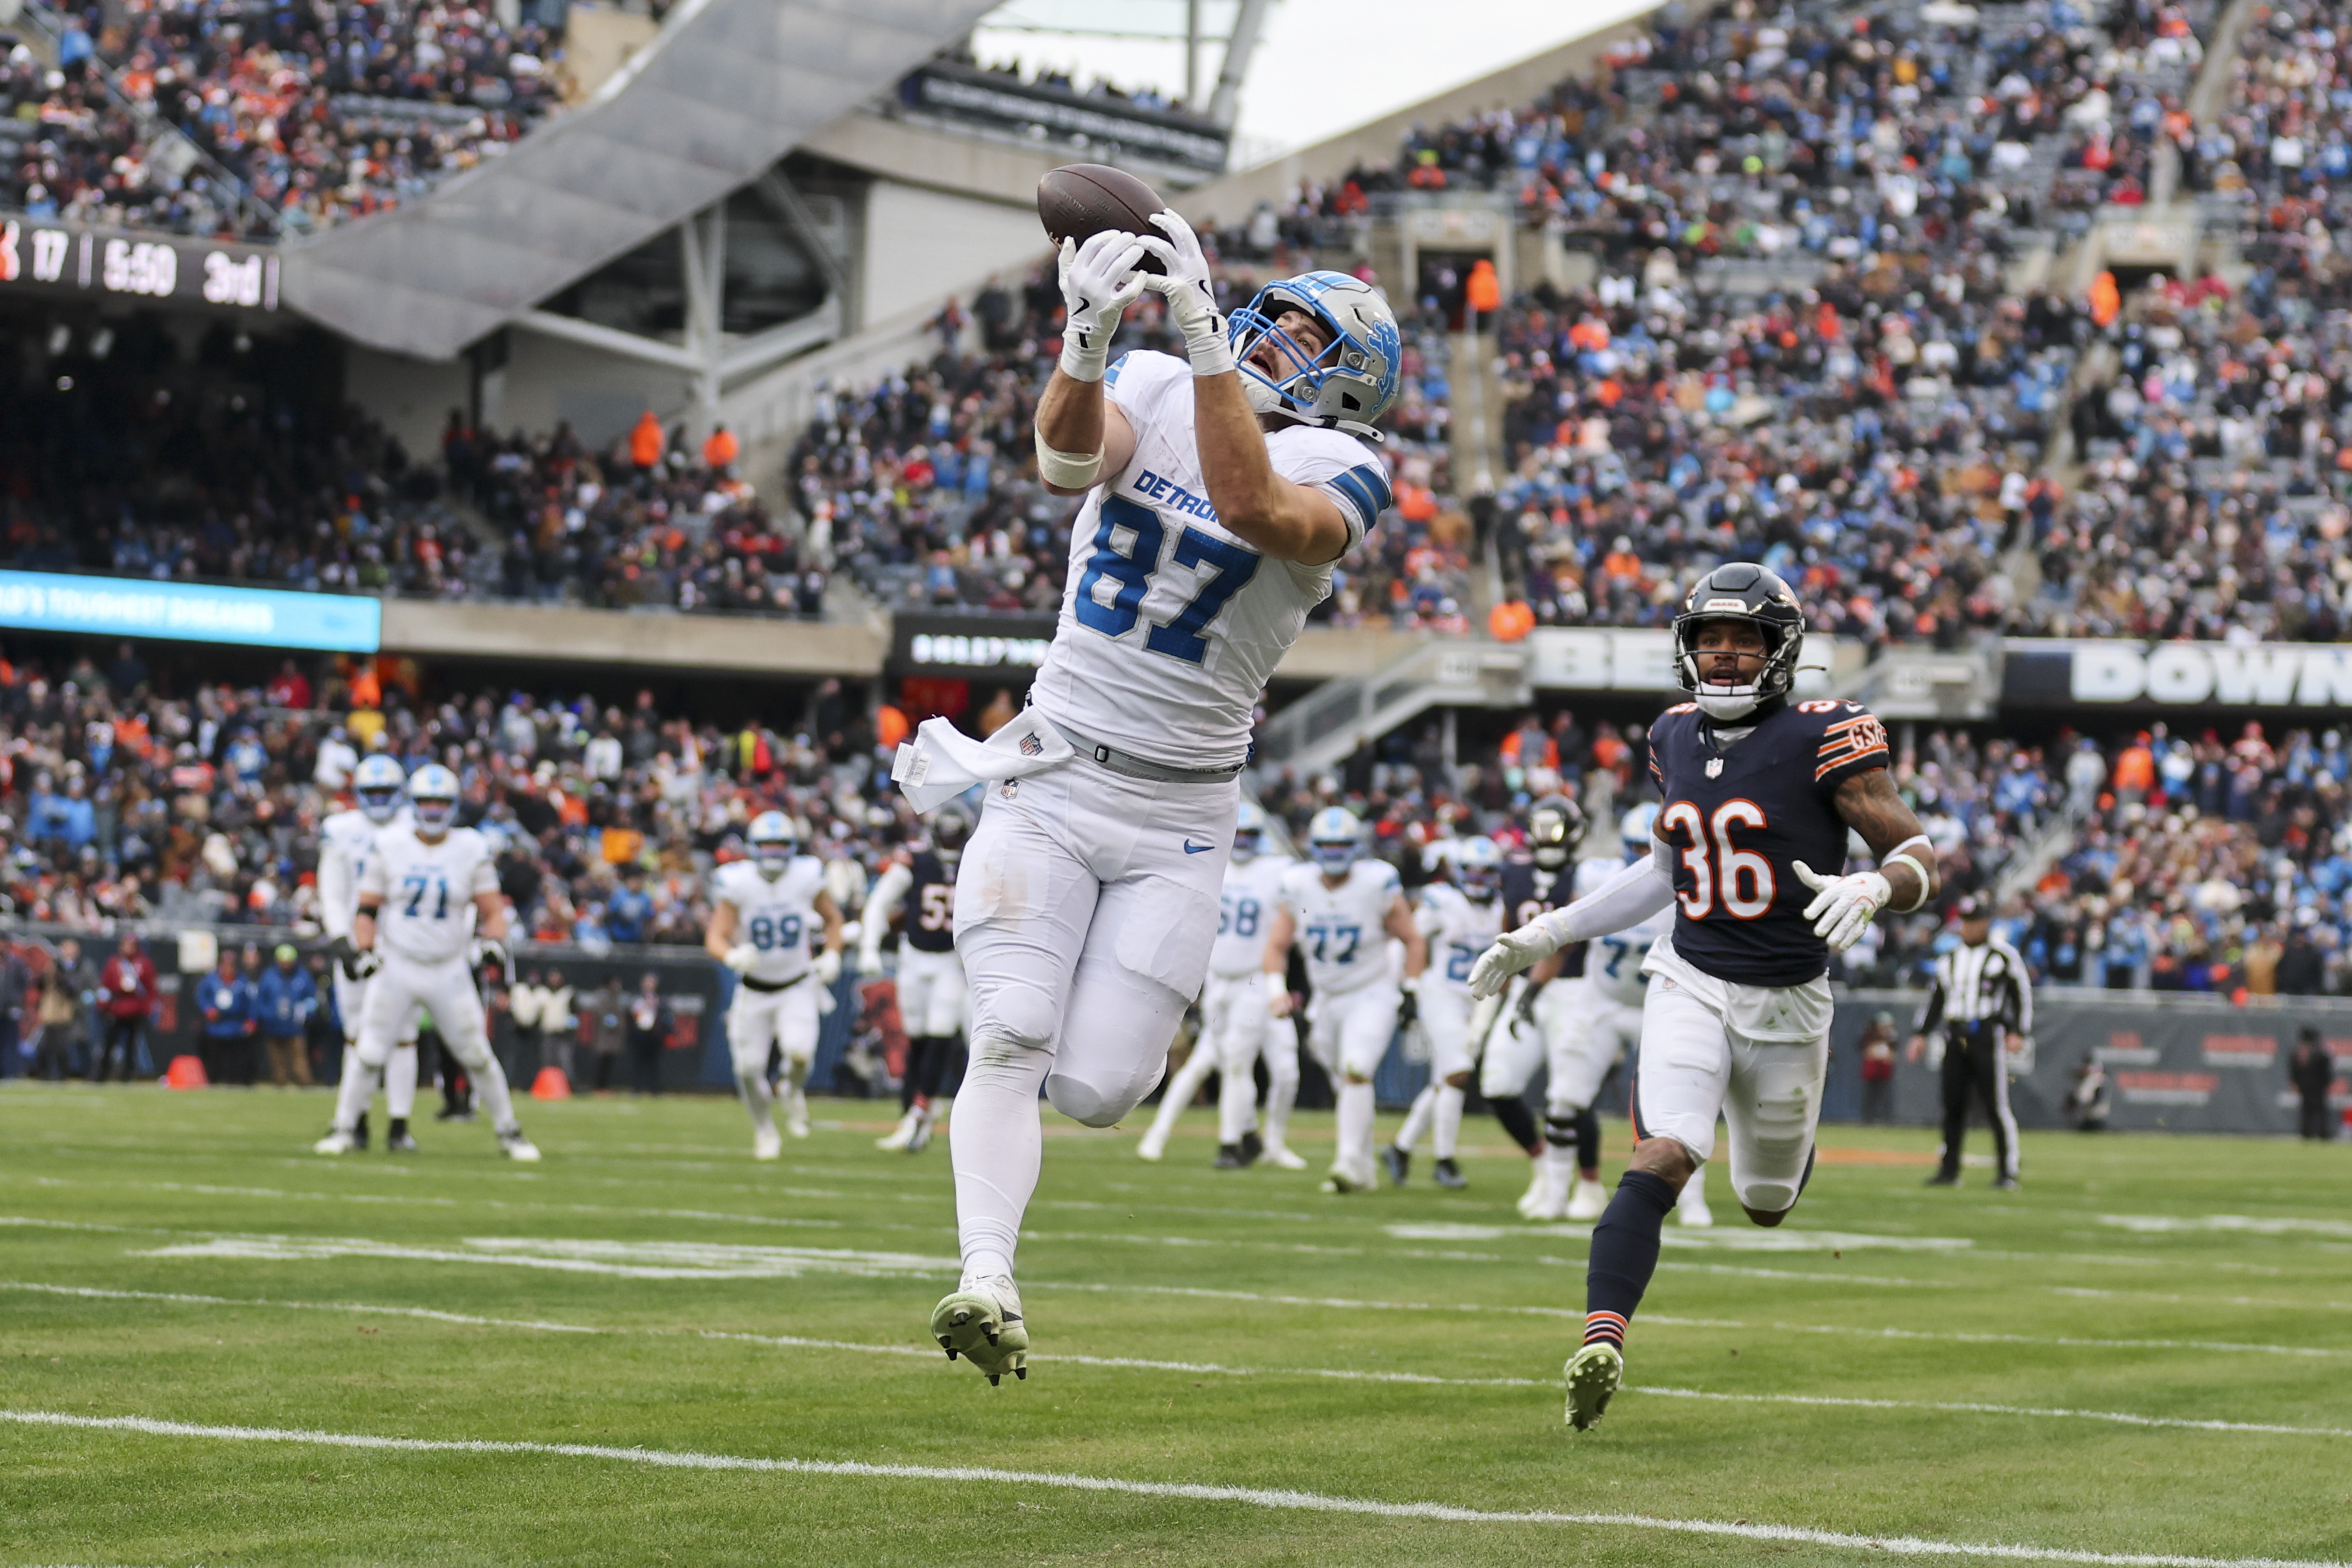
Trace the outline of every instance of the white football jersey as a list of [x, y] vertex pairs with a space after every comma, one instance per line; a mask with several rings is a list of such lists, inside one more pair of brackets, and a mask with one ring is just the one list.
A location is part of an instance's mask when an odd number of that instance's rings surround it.
[[716, 869], [711, 879], [713, 896], [737, 910], [736, 941], [749, 943], [758, 954], [746, 977], [771, 984], [796, 980], [810, 969], [813, 948], [821, 937], [824, 923], [814, 902], [825, 889], [824, 865], [815, 856], [793, 856], [783, 873], [772, 881], [761, 875], [754, 860], [735, 860]]
[[[1639, 1004], [1648, 989], [1642, 966], [1654, 943], [1672, 930], [1675, 906], [1670, 902], [1664, 910], [1622, 931], [1592, 941], [1587, 948], [1583, 973], [1593, 988], [1612, 1001]], [[1577, 899], [1588, 896], [1625, 869], [1627, 862], [1621, 858], [1593, 858], [1578, 864], [1572, 889]]]
[[386, 827], [407, 827], [414, 821], [404, 805], [391, 822], [381, 827], [356, 808], [330, 814], [320, 825], [318, 880], [322, 927], [330, 937], [348, 935], [357, 907], [360, 881], [373, 855], [376, 836]]
[[1460, 889], [1448, 883], [1431, 883], [1423, 889], [1416, 921], [1430, 945], [1423, 985], [1438, 985], [1467, 997], [1470, 972], [1479, 955], [1496, 939], [1502, 930], [1502, 902], [1498, 895], [1481, 902], [1471, 899]]
[[377, 831], [373, 850], [359, 883], [361, 893], [378, 895], [383, 901], [376, 911], [379, 948], [417, 963], [437, 963], [464, 956], [472, 935], [475, 896], [499, 890], [491, 853], [485, 837], [471, 828], [454, 827], [436, 844], [426, 844], [415, 835], [413, 824], [396, 823]]
[[1385, 921], [1402, 890], [1398, 871], [1388, 863], [1366, 857], [1358, 860], [1337, 888], [1328, 885], [1319, 868], [1309, 863], [1294, 864], [1280, 880], [1281, 896], [1296, 924], [1294, 942], [1304, 952], [1310, 984], [1317, 994], [1340, 994], [1394, 977]]
[[[1330, 593], [1331, 566], [1267, 561], [1218, 522], [1206, 497], [1194, 434], [1193, 375], [1184, 359], [1140, 350], [1122, 356], [1105, 375], [1107, 395], [1134, 427], [1138, 447], [1128, 468], [1094, 489], [1073, 526], [1069, 571], [1055, 636], [1032, 687], [1032, 705], [1083, 734], [1167, 765], [1199, 769], [1241, 763], [1248, 755], [1255, 703], [1314, 607]], [[1326, 491], [1342, 510], [1352, 549], [1391, 503], [1387, 470], [1380, 458], [1356, 438], [1321, 427], [1292, 425], [1266, 437], [1275, 474]]]
[[1281, 900], [1281, 879], [1296, 863], [1283, 856], [1260, 853], [1245, 863], [1228, 863], [1221, 893], [1219, 927], [1211, 955], [1210, 973], [1221, 976], [1244, 975], [1262, 972], [1272, 915]]

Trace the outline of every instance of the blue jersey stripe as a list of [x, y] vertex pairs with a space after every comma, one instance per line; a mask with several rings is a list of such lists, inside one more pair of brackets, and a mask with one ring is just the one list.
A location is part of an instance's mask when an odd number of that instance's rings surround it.
[[1329, 489], [1339, 493], [1357, 511], [1362, 531], [1369, 531], [1376, 523], [1381, 509], [1371, 491], [1360, 479], [1363, 469], [1358, 468], [1334, 476], [1326, 482]]

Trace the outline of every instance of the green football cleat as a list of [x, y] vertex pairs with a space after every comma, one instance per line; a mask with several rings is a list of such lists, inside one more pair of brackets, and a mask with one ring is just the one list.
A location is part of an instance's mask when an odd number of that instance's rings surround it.
[[1021, 1313], [1017, 1290], [1010, 1279], [996, 1276], [950, 1294], [938, 1304], [931, 1317], [931, 1332], [950, 1361], [964, 1356], [995, 1385], [1006, 1372], [1024, 1381], [1029, 1340]]
[[1568, 1384], [1566, 1419], [1577, 1430], [1590, 1430], [1598, 1424], [1622, 1379], [1623, 1365], [1622, 1353], [1617, 1347], [1603, 1341], [1585, 1345], [1565, 1363], [1564, 1373]]

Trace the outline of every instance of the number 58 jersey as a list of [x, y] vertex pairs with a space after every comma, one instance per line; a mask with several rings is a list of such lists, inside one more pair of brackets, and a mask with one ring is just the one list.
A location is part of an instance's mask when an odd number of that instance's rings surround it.
[[1823, 878], [1842, 873], [1849, 829], [1833, 805], [1837, 789], [1850, 779], [1888, 766], [1889, 750], [1885, 726], [1859, 703], [1827, 699], [1783, 705], [1757, 721], [1743, 737], [1726, 744], [1696, 704], [1678, 705], [1660, 717], [1650, 731], [1651, 768], [1664, 802], [1654, 829], [1674, 876], [1677, 910], [1670, 944], [1675, 954], [1705, 974], [1737, 984], [1778, 988], [1805, 985], [1826, 973], [1828, 949], [1801, 913], [1813, 896], [1791, 868], [1798, 860]]
[[[1032, 688], [1033, 707], [1089, 737], [1166, 765], [1197, 769], [1241, 763], [1248, 755], [1255, 703], [1314, 607], [1330, 594], [1331, 563], [1312, 565], [1267, 560], [1220, 523], [1208, 500], [1195, 437], [1193, 376], [1185, 360], [1140, 350], [1123, 356], [1106, 373], [1106, 395], [1136, 431], [1136, 453], [1123, 472], [1104, 476], [1073, 525], [1070, 564], [1055, 636]], [[1265, 437], [1276, 475], [1323, 491], [1339, 507], [1352, 550], [1391, 503], [1383, 462], [1356, 438], [1333, 430], [1300, 425], [1280, 427]]]
[[732, 907], [737, 914], [736, 940], [753, 947], [756, 958], [745, 976], [770, 985], [795, 981], [810, 970], [812, 935], [823, 926], [814, 900], [824, 889], [824, 865], [815, 856], [793, 856], [783, 873], [771, 882], [751, 859], [735, 860], [718, 868], [711, 880], [713, 898]]
[[380, 830], [358, 886], [362, 897], [373, 893], [383, 900], [376, 911], [381, 949], [422, 964], [463, 958], [472, 936], [474, 900], [478, 895], [499, 891], [488, 842], [474, 828], [454, 827], [436, 843], [428, 844], [417, 837], [412, 824], [395, 823]]
[[1245, 863], [1229, 862], [1221, 891], [1219, 926], [1211, 954], [1210, 973], [1222, 976], [1250, 975], [1262, 971], [1273, 913], [1280, 903], [1282, 878], [1296, 863], [1283, 856], [1261, 853]]

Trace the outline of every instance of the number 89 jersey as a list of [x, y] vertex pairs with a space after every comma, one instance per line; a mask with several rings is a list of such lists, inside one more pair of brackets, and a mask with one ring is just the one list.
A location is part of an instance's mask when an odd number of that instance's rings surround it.
[[1280, 900], [1282, 878], [1296, 863], [1282, 856], [1260, 853], [1246, 863], [1229, 862], [1221, 892], [1219, 926], [1211, 956], [1210, 973], [1222, 976], [1247, 975], [1262, 971], [1272, 916]]
[[412, 824], [395, 823], [381, 830], [360, 879], [359, 892], [382, 900], [376, 910], [381, 948], [421, 964], [462, 958], [471, 939], [475, 896], [499, 890], [488, 843], [474, 828], [452, 828], [437, 843], [428, 844], [416, 837]]
[[[1137, 434], [1136, 453], [1123, 472], [1108, 476], [1090, 494], [1073, 527], [1070, 564], [1055, 636], [1032, 688], [1032, 706], [1087, 735], [1166, 765], [1197, 769], [1241, 763], [1248, 755], [1255, 704], [1312, 610], [1330, 592], [1331, 566], [1267, 561], [1219, 521], [1207, 499], [1195, 438], [1193, 376], [1186, 361], [1139, 350], [1108, 367], [1105, 392]], [[1304, 425], [1285, 426], [1265, 437], [1274, 472], [1282, 479], [1321, 489], [1339, 505], [1353, 549], [1391, 503], [1384, 464], [1351, 436]]]
[[1310, 985], [1318, 995], [1339, 994], [1391, 978], [1385, 922], [1401, 893], [1401, 880], [1395, 867], [1369, 857], [1357, 860], [1337, 888], [1328, 885], [1318, 866], [1294, 863], [1285, 873], [1280, 883], [1282, 900], [1296, 922], [1293, 942], [1304, 954]]
[[1836, 877], [1844, 866], [1848, 828], [1833, 805], [1835, 793], [1847, 780], [1888, 765], [1889, 751], [1885, 727], [1860, 704], [1843, 700], [1811, 700], [1779, 707], [1727, 747], [1695, 704], [1682, 704], [1663, 714], [1650, 731], [1651, 766], [1664, 802], [1655, 827], [1673, 870], [1677, 908], [1671, 944], [1675, 954], [1704, 973], [1734, 984], [1769, 987], [1805, 985], [1827, 972], [1827, 948], [1801, 914], [1812, 896], [1790, 868], [1799, 859], [1822, 877]]
[[782, 874], [771, 882], [751, 860], [735, 860], [719, 868], [712, 878], [713, 897], [736, 910], [736, 941], [751, 945], [757, 955], [746, 976], [773, 985], [796, 980], [809, 971], [812, 937], [823, 925], [813, 902], [824, 887], [824, 865], [815, 857], [794, 856]]

